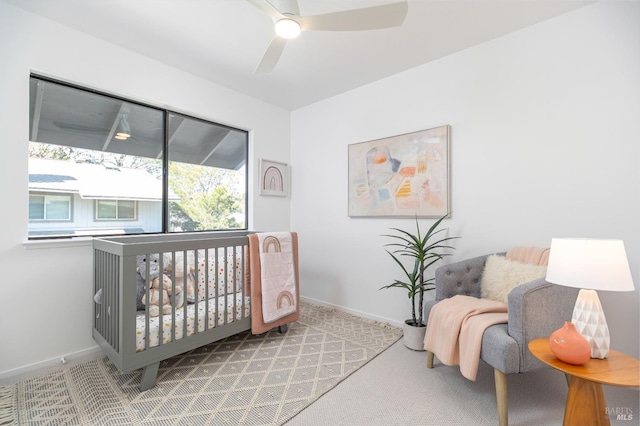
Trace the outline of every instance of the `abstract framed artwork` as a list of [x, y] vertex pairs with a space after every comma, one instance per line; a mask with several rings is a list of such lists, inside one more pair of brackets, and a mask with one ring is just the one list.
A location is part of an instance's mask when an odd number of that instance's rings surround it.
[[350, 217], [419, 217], [430, 218], [441, 217], [450, 213], [450, 125], [438, 127], [382, 139], [348, 145], [348, 209]]
[[259, 194], [269, 196], [287, 196], [288, 192], [288, 168], [287, 164], [263, 159], [260, 159], [260, 185]]

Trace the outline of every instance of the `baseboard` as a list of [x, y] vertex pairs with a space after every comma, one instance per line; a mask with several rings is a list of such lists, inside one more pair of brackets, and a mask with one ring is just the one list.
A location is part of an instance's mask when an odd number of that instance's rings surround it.
[[100, 346], [96, 346], [91, 348], [57, 357], [9, 370], [0, 372], [0, 385], [8, 385], [63, 369], [99, 358], [103, 356]]
[[358, 316], [368, 319], [380, 322], [385, 323], [398, 327], [402, 327], [403, 322], [387, 318], [374, 315], [364, 312], [352, 309], [339, 305], [337, 305], [314, 299], [308, 297], [300, 296], [301, 300], [304, 300], [314, 304], [328, 307]]

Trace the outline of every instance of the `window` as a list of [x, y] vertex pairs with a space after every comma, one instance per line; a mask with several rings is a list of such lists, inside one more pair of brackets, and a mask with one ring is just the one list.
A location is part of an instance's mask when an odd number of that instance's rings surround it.
[[246, 149], [237, 149], [246, 146], [247, 137], [246, 133], [224, 127], [175, 113], [168, 113], [168, 131], [171, 141], [168, 152], [168, 185], [175, 197], [170, 200], [170, 230], [175, 231], [193, 231], [207, 229], [240, 229], [245, 227], [246, 181], [245, 177]]
[[[151, 233], [246, 229], [247, 219], [247, 177], [248, 133], [244, 131], [186, 115], [33, 75], [30, 80], [29, 209], [29, 238], [48, 238], [60, 236]], [[47, 220], [67, 220], [65, 224], [43, 223]]]
[[71, 209], [71, 200], [69, 196], [41, 195], [29, 195], [29, 220], [69, 221], [71, 219], [70, 215]]
[[129, 200], [96, 200], [96, 220], [130, 220], [136, 218], [136, 202]]

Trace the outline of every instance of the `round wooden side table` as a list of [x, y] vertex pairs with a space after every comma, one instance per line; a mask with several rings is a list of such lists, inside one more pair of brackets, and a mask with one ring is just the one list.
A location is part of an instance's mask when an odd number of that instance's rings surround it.
[[591, 359], [582, 365], [572, 365], [559, 360], [551, 351], [548, 338], [543, 338], [530, 341], [528, 346], [531, 353], [542, 362], [566, 374], [569, 382], [569, 388], [565, 408], [563, 426], [582, 426], [587, 425], [600, 426], [610, 425], [602, 384], [606, 385], [626, 387], [640, 387], [640, 360], [610, 349], [607, 359]]

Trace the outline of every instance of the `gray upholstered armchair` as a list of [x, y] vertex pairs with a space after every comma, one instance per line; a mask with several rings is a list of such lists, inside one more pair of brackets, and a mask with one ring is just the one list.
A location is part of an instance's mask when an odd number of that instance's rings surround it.
[[[508, 425], [507, 385], [506, 374], [523, 373], [545, 367], [528, 351], [528, 342], [534, 339], [546, 337], [561, 326], [566, 321], [570, 321], [578, 290], [549, 283], [541, 278], [517, 286], [510, 293], [508, 299], [508, 324], [496, 324], [486, 329], [482, 338], [480, 358], [494, 368], [498, 417], [500, 426]], [[481, 297], [481, 280], [487, 255], [439, 267], [434, 275], [436, 288], [435, 301], [426, 301], [425, 306], [425, 317], [428, 318], [432, 307], [439, 301], [459, 294], [477, 297]], [[433, 368], [434, 353], [427, 352], [427, 367]]]

